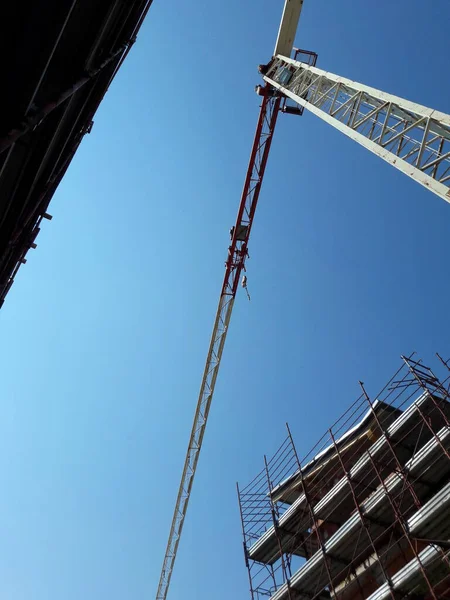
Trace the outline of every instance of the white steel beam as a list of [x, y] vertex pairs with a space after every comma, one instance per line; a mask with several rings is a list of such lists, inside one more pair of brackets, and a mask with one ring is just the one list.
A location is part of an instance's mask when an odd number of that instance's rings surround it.
[[273, 56], [279, 55], [290, 56], [293, 46], [299, 20], [303, 4], [303, 0], [285, 0], [285, 3], [279, 29]]
[[299, 105], [313, 113], [445, 200], [450, 203], [450, 115], [435, 110], [292, 59], [278, 54], [264, 78], [268, 83]]

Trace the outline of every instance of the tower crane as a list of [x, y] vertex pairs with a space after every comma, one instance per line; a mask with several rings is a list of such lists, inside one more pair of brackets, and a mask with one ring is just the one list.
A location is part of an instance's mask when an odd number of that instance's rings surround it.
[[[262, 98], [256, 130], [235, 224], [230, 231], [231, 240], [225, 264], [225, 272], [187, 451], [157, 592], [156, 600], [166, 600], [184, 523], [215, 386], [237, 291], [248, 255], [248, 244], [268, 157], [279, 112], [301, 114], [305, 108], [345, 134], [445, 200], [450, 203], [450, 116], [315, 67], [317, 55], [313, 52], [297, 51], [294, 60], [290, 57], [304, 0], [286, 0], [272, 59], [267, 65], [259, 66], [265, 86], [257, 86], [256, 91]], [[299, 53], [309, 57], [308, 62], [296, 60]], [[243, 287], [248, 283], [244, 274]]]

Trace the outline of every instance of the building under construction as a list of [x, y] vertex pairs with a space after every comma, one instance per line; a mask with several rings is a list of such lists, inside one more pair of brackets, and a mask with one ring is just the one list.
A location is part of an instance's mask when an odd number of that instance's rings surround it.
[[286, 439], [273, 457], [264, 459], [264, 468], [247, 486], [238, 488], [246, 562], [252, 599], [297, 600], [336, 598], [340, 600], [412, 598], [424, 600], [450, 599], [450, 437], [449, 366], [442, 358], [438, 364], [446, 376], [439, 379], [431, 369], [415, 358], [403, 358], [402, 366], [377, 396], [372, 398], [361, 383], [362, 394], [303, 459], [299, 458], [289, 427]]

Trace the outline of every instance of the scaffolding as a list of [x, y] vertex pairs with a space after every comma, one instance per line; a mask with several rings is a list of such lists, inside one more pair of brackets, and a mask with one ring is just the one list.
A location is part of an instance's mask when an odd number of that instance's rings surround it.
[[306, 456], [300, 459], [289, 428], [285, 440], [272, 457], [264, 457], [264, 467], [248, 485], [237, 488], [242, 525], [244, 553], [252, 600], [308, 600], [334, 598], [340, 600], [413, 598], [417, 600], [450, 600], [450, 439], [449, 364], [438, 355], [437, 365], [446, 377], [440, 378], [413, 355], [402, 359], [401, 367], [372, 400], [362, 381], [360, 395]]

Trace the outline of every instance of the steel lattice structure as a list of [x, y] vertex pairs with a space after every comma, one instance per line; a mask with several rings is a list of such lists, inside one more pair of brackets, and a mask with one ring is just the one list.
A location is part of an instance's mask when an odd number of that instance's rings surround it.
[[259, 118], [240, 204], [235, 224], [231, 231], [231, 240], [225, 265], [225, 273], [201, 386], [179, 489], [157, 593], [156, 600], [164, 600], [167, 595], [180, 537], [184, 523], [204, 434], [226, 337], [241, 274], [245, 267], [245, 262], [248, 257], [248, 243], [271, 143], [280, 106], [281, 98], [266, 93], [262, 100]]
[[[156, 600], [166, 599], [189, 501], [206, 425], [237, 290], [248, 254], [248, 243], [277, 118], [279, 111], [301, 115], [306, 108], [450, 203], [450, 116], [316, 68], [317, 53], [296, 50], [294, 60], [289, 58], [304, 0], [286, 0], [272, 60], [268, 64], [259, 66], [266, 86], [255, 88], [262, 100], [258, 122], [236, 221], [230, 232], [231, 240], [225, 264], [225, 273], [192, 428], [158, 588]], [[307, 62], [295, 60], [299, 55], [307, 56]], [[295, 107], [288, 105], [289, 99], [294, 101]], [[274, 573], [270, 575], [275, 583]]]
[[278, 55], [263, 79], [281, 93], [327, 122], [450, 203], [450, 116], [432, 109], [292, 59]]

